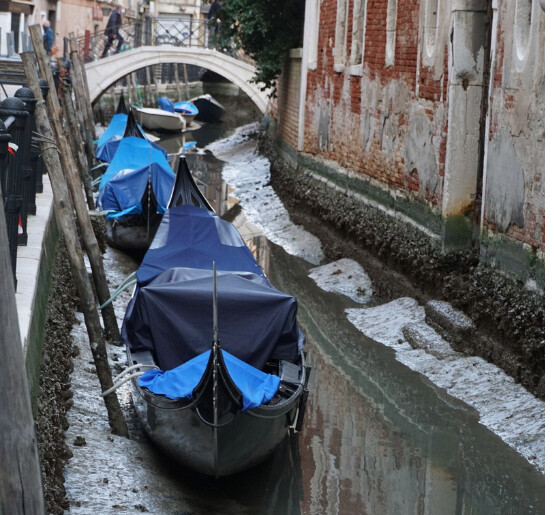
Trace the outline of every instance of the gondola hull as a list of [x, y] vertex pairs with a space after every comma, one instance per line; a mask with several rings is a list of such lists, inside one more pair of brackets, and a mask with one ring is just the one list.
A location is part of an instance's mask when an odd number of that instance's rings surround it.
[[[306, 402], [309, 368], [305, 364], [303, 351], [304, 337], [296, 321], [296, 300], [271, 286], [234, 226], [216, 216], [194, 182], [185, 158], [181, 156], [171, 200], [154, 240], [137, 273], [137, 285], [122, 325], [122, 340], [127, 346], [128, 370], [134, 370], [132, 393], [135, 408], [145, 432], [158, 448], [185, 466], [199, 473], [219, 477], [237, 473], [257, 465], [272, 453], [290, 430], [300, 431]], [[213, 328], [212, 347], [208, 350], [205, 343], [205, 328]], [[203, 265], [207, 260], [213, 267], [213, 272]], [[216, 258], [222, 267], [216, 271]]]
[[115, 220], [106, 220], [106, 231], [108, 244], [112, 247], [123, 251], [136, 250], [144, 250], [148, 249], [151, 243], [162, 218], [162, 215], [157, 215], [148, 227], [143, 220], [137, 220], [136, 223], [130, 222], [123, 222]]
[[[197, 472], [214, 477], [221, 477], [237, 473], [250, 468], [260, 463], [271, 454], [287, 434], [296, 417], [301, 396], [299, 395], [287, 400], [287, 404], [276, 406], [261, 406], [249, 413], [240, 413], [232, 418], [229, 423], [218, 428], [214, 428], [202, 421], [196, 410], [196, 405], [180, 409], [171, 410], [170, 406], [177, 407], [180, 403], [167, 400], [162, 407], [154, 405], [150, 395], [133, 380], [132, 397], [138, 417], [147, 435], [160, 450], [186, 467]], [[134, 363], [133, 356], [129, 352], [129, 365]]]

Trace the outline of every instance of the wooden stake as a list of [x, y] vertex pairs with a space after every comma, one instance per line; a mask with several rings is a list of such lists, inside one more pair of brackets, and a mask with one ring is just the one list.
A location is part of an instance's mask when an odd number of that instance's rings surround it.
[[174, 78], [177, 91], [177, 97], [179, 102], [182, 101], [182, 96], [180, 80], [179, 71], [179, 65], [178, 63], [174, 63]]
[[82, 61], [79, 57], [76, 38], [73, 33], [70, 34], [71, 60], [71, 72], [72, 83], [79, 114], [82, 118], [84, 138], [87, 158], [89, 168], [94, 167], [95, 159], [94, 150], [95, 130], [94, 117], [90, 103], [88, 91], [88, 86], [86, 83], [86, 75], [83, 76], [83, 72], [81, 67]]
[[[55, 94], [47, 94], [46, 102], [54, 136], [60, 155], [61, 161], [81, 231], [83, 241], [90, 263], [95, 286], [100, 304], [104, 304], [110, 297], [109, 291], [103, 266], [102, 256], [83, 196], [83, 189], [68, 140], [64, 136], [61, 126], [60, 117], [59, 101]], [[29, 27], [32, 42], [34, 46], [41, 75], [45, 78], [50, 86], [50, 92], [55, 92], [53, 77], [47, 56], [43, 46], [40, 25], [33, 25]], [[114, 343], [119, 341], [119, 329], [113, 306], [110, 302], [102, 311], [105, 329]]]
[[[30, 52], [24, 52], [21, 56], [29, 86], [37, 99], [36, 114], [37, 131], [41, 137], [40, 143], [42, 156], [51, 181], [54, 199], [54, 211], [58, 225], [64, 237], [71, 267], [72, 276], [79, 294], [81, 309], [84, 315], [92, 353], [102, 391], [108, 390], [113, 384], [95, 298], [93, 290], [88, 275], [80, 242], [77, 236], [77, 228], [73, 214], [71, 197], [62, 168], [54, 133], [48, 118], [46, 107], [41, 95], [35, 65], [34, 55]], [[113, 433], [122, 436], [128, 436], [127, 426], [115, 392], [104, 397], [109, 420]], [[40, 36], [40, 26], [36, 25], [29, 28], [38, 28]], [[80, 202], [84, 204], [82, 197]]]
[[94, 121], [94, 117], [85, 67], [83, 59], [79, 57], [77, 40], [73, 32], [70, 35], [70, 44], [72, 64], [75, 70], [79, 85], [80, 92], [84, 99], [84, 109], [86, 112], [86, 119], [88, 123], [88, 129], [94, 141], [96, 138], [96, 129]]
[[11, 514], [46, 514], [44, 502], [38, 451], [26, 372], [24, 355], [21, 342], [7, 232], [3, 198], [0, 194], [0, 299], [0, 347], [2, 354], [0, 361], [0, 387], [2, 393], [0, 424], [0, 513]]
[[151, 75], [150, 66], [146, 66], [146, 78], [148, 95], [147, 96], [147, 105], [154, 105], [151, 97], [153, 96], [152, 87], [152, 79]]
[[[78, 163], [82, 182], [83, 184], [89, 209], [95, 210], [95, 203], [93, 195], [89, 170], [86, 158], [83, 151], [83, 145], [81, 140], [79, 127], [76, 118], [69, 85], [63, 80], [61, 89], [63, 113], [67, 124], [65, 127], [65, 135], [71, 142], [71, 147], [73, 151], [74, 160]], [[63, 59], [58, 59], [58, 67], [60, 70], [64, 67]]]
[[187, 65], [185, 64], [183, 64], [184, 70], [184, 80], [185, 84], [186, 100], [190, 100], [190, 95], [188, 79]]

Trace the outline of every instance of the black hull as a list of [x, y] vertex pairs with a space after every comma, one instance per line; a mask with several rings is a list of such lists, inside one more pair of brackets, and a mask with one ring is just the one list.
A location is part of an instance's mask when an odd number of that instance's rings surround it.
[[[206, 420], [201, 408], [203, 395], [212, 396], [211, 386], [205, 389], [200, 396], [192, 401], [176, 401], [153, 394], [139, 386], [136, 379], [133, 380], [132, 397], [137, 414], [145, 431], [154, 444], [163, 452], [189, 469], [209, 476], [220, 477], [231, 475], [248, 469], [260, 463], [271, 454], [295, 425], [298, 419], [307, 380], [306, 369], [303, 360], [298, 369], [301, 374], [298, 384], [289, 392], [290, 396], [279, 401], [272, 405], [260, 406], [248, 412], [226, 413], [218, 422], [218, 427], [214, 427], [213, 420]], [[152, 355], [146, 352], [134, 353], [128, 352], [128, 365], [143, 364], [155, 364]]]
[[223, 106], [209, 95], [202, 95], [202, 96], [189, 100], [198, 108], [198, 113], [195, 118], [197, 121], [212, 122], [216, 122], [220, 121], [225, 111]]
[[149, 227], [145, 224], [143, 218], [135, 221], [129, 220], [121, 222], [112, 220], [107, 220], [107, 239], [110, 246], [124, 251], [139, 250], [147, 250], [152, 242], [162, 218], [160, 214], [151, 221]]

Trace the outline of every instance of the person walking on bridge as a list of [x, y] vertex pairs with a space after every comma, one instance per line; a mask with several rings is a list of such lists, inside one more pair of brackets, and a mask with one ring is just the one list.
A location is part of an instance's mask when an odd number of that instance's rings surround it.
[[104, 58], [107, 54], [112, 45], [113, 42], [117, 37], [118, 43], [115, 53], [118, 54], [124, 41], [124, 39], [119, 32], [119, 30], [122, 24], [122, 15], [124, 12], [124, 6], [120, 2], [112, 11], [108, 20], [105, 31], [105, 35], [108, 37], [101, 57]]
[[52, 24], [46, 19], [43, 23], [43, 39], [44, 47], [48, 55], [51, 55], [51, 52], [54, 41], [54, 35], [50, 25]]

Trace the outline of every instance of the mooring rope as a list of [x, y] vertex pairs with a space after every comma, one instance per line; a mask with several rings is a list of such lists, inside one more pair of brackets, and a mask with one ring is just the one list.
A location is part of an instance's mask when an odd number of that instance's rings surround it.
[[[131, 379], [142, 376], [147, 370], [160, 368], [155, 365], [136, 364], [128, 367], [119, 374], [114, 380], [114, 385], [107, 390], [101, 393], [101, 396], [104, 397], [108, 395], [113, 392]], [[125, 375], [138, 368], [143, 368], [148, 369], [131, 374], [124, 378]]]
[[110, 303], [114, 301], [122, 292], [130, 286], [136, 284], [137, 280], [136, 279], [136, 272], [131, 273], [120, 285], [114, 292], [110, 298], [103, 304], [98, 307], [99, 310], [103, 309]]

